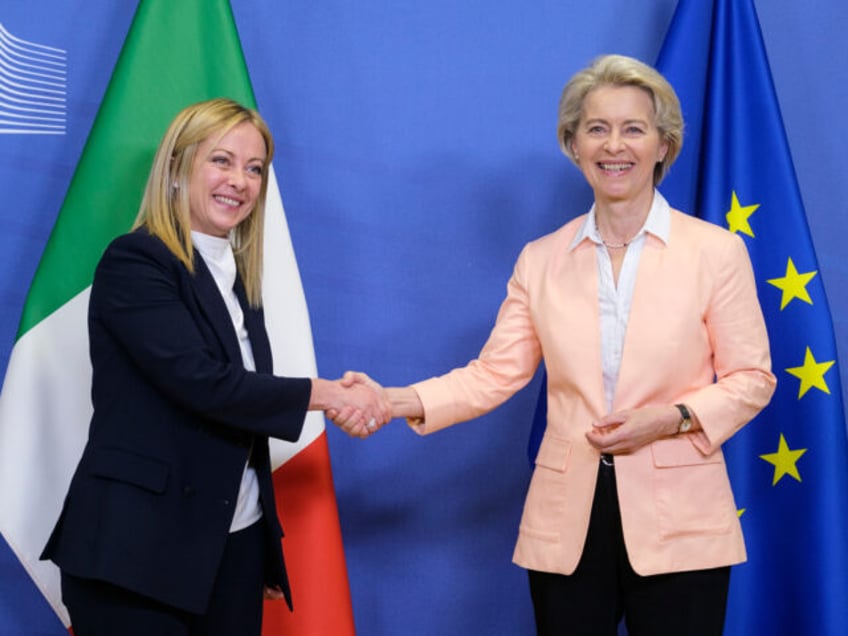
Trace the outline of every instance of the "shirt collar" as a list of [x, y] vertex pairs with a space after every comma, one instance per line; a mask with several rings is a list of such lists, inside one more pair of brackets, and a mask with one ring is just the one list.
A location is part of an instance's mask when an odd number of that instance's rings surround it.
[[203, 259], [221, 289], [226, 290], [231, 290], [236, 279], [237, 269], [231, 244], [229, 238], [213, 236], [195, 231], [191, 231], [192, 243]]
[[[671, 217], [670, 206], [663, 196], [655, 189], [650, 211], [643, 226], [634, 239], [644, 233], [649, 233], [655, 236], [667, 244], [670, 232], [670, 223]], [[597, 231], [595, 205], [593, 205], [569, 246], [569, 250], [573, 250], [578, 244], [587, 239], [596, 244], [603, 244], [600, 235]]]

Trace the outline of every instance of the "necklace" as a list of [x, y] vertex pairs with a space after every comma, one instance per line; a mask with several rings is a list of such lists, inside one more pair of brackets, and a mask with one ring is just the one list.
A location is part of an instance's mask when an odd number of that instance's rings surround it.
[[609, 249], [621, 249], [626, 248], [630, 245], [630, 241], [617, 244], [609, 243], [601, 237], [601, 241], [603, 245]]
[[595, 222], [595, 227], [597, 234], [600, 238], [601, 242], [606, 248], [615, 250], [627, 248], [633, 240], [635, 236], [629, 240], [621, 243], [611, 243], [606, 241], [598, 228], [596, 220]]

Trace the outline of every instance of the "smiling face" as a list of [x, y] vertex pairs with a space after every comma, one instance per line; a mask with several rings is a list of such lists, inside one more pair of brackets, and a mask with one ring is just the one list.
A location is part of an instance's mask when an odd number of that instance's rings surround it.
[[603, 85], [586, 94], [580, 120], [572, 142], [572, 150], [584, 175], [594, 192], [596, 202], [601, 204], [622, 201], [650, 200], [653, 195], [655, 164], [663, 159], [668, 149], [655, 124], [654, 108], [650, 94], [639, 87]]
[[193, 161], [189, 183], [190, 224], [193, 231], [220, 237], [225, 237], [247, 217], [253, 210], [260, 192], [265, 172], [266, 148], [263, 137], [251, 122], [244, 122], [234, 127], [218, 140], [214, 137], [200, 143]]

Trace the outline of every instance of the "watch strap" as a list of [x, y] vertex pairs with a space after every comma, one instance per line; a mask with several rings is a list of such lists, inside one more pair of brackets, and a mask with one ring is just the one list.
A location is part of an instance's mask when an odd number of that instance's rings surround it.
[[675, 406], [679, 411], [681, 416], [681, 420], [678, 425], [678, 433], [686, 433], [691, 429], [692, 423], [691, 415], [686, 405], [682, 404], [675, 404]]

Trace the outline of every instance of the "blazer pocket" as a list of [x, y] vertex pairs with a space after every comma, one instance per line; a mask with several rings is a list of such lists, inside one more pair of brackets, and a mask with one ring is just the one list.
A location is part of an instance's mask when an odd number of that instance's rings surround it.
[[571, 450], [571, 442], [567, 440], [548, 434], [544, 434], [535, 462], [537, 466], [542, 466], [560, 472], [565, 472], [569, 462]]
[[96, 477], [118, 481], [137, 486], [156, 494], [162, 494], [166, 489], [169, 473], [169, 467], [166, 463], [154, 458], [143, 456], [120, 448], [99, 448], [94, 453], [90, 466], [91, 474]]
[[654, 469], [654, 498], [656, 504], [660, 537], [664, 539], [687, 535], [721, 534], [730, 532], [736, 519], [736, 508], [722, 453], [720, 451], [707, 456], [702, 455], [688, 439], [684, 437], [654, 442], [651, 446]]
[[552, 543], [560, 541], [563, 530], [567, 506], [564, 474], [568, 468], [571, 456], [572, 446], [570, 441], [545, 434], [536, 457], [536, 467], [532, 475], [525, 503], [520, 529], [521, 533], [534, 539]]

